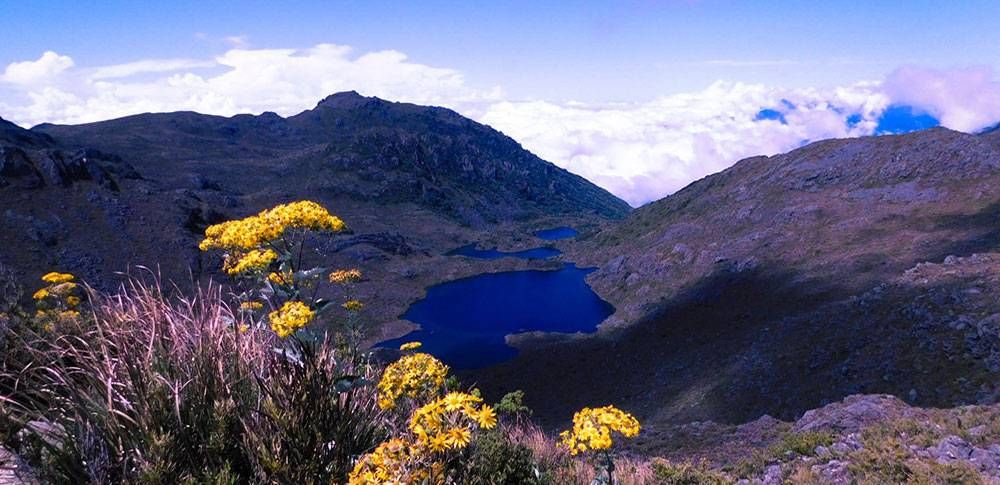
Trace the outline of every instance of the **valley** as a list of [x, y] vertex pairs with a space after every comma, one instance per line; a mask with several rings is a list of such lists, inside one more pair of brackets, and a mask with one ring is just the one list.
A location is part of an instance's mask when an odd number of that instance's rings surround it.
[[[809, 411], [864, 395], [889, 394], [905, 406], [950, 407], [1000, 402], [1000, 131], [971, 135], [938, 128], [908, 134], [815, 142], [783, 155], [750, 158], [635, 210], [611, 194], [530, 154], [505, 135], [446, 111], [339, 92], [299, 115], [284, 118], [268, 113], [225, 118], [187, 113], [149, 114], [78, 126], [41, 125], [28, 130], [0, 121], [0, 201], [3, 206], [0, 263], [28, 285], [50, 269], [72, 272], [100, 291], [113, 292], [129, 275], [162, 282], [176, 294], [225, 279], [218, 256], [197, 251], [197, 243], [208, 225], [249, 214], [281, 202], [310, 198], [328, 207], [348, 224], [347, 233], [310, 240], [319, 250], [304, 259], [329, 268], [359, 268], [364, 275], [351, 296], [365, 302], [366, 339], [380, 359], [394, 360], [399, 344], [415, 339], [490, 397], [521, 389], [538, 423], [548, 430], [560, 429], [575, 409], [613, 401], [641, 419], [644, 433], [628, 448], [634, 452], [729, 459], [722, 442], [733, 438], [771, 444], [778, 435], [747, 436], [753, 424], [779, 419], [784, 430]], [[689, 431], [696, 422], [708, 436], [673, 447], [668, 444]]]

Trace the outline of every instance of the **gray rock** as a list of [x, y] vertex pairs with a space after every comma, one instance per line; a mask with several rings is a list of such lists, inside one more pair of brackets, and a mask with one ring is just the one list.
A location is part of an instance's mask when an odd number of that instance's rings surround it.
[[831, 460], [825, 463], [814, 465], [810, 468], [811, 472], [816, 476], [820, 478], [821, 483], [828, 484], [845, 484], [852, 483], [852, 481], [847, 462], [839, 460]]
[[781, 485], [783, 482], [783, 472], [780, 464], [776, 464], [766, 467], [762, 481], [762, 485]]

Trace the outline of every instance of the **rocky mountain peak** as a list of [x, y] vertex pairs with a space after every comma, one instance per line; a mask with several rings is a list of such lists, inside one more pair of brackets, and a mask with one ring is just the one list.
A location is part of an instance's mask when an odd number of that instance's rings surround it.
[[317, 108], [323, 107], [345, 109], [356, 108], [372, 101], [382, 101], [376, 97], [368, 97], [360, 95], [357, 91], [352, 90], [335, 93], [328, 96], [322, 100], [317, 104]]

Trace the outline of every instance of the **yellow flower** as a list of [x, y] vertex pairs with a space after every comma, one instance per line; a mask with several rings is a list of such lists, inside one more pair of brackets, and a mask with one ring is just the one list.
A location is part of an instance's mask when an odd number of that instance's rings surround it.
[[416, 342], [411, 342], [405, 343], [399, 347], [399, 350], [404, 351], [414, 350], [421, 347], [423, 343], [419, 342], [414, 341]]
[[449, 446], [449, 442], [447, 434], [437, 434], [427, 440], [429, 449], [434, 452], [438, 452], [445, 451]]
[[281, 273], [275, 272], [270, 273], [267, 278], [273, 284], [281, 286], [291, 286], [293, 282], [293, 275], [291, 271], [286, 271]]
[[58, 317], [62, 320], [69, 319], [73, 319], [79, 316], [79, 312], [74, 310], [59, 311]]
[[483, 405], [480, 409], [477, 418], [477, 420], [482, 428], [490, 429], [496, 426], [497, 422], [497, 415], [491, 406], [487, 405]]
[[264, 270], [278, 259], [278, 254], [271, 249], [261, 250], [255, 249], [245, 253], [235, 253], [227, 257], [224, 264], [224, 269], [228, 275], [234, 276], [249, 273], [258, 273]]
[[298, 301], [287, 301], [280, 309], [269, 314], [269, 319], [272, 330], [281, 338], [285, 338], [292, 334], [299, 329], [307, 325], [315, 317], [315, 312], [302, 302]]
[[47, 288], [42, 288], [35, 292], [32, 297], [35, 300], [42, 300], [48, 297], [50, 293], [49, 292]]
[[604, 450], [610, 448], [613, 444], [610, 433], [615, 432], [629, 438], [639, 435], [640, 427], [638, 420], [633, 416], [611, 405], [599, 408], [584, 408], [573, 416], [573, 430], [563, 431], [560, 435], [562, 445], [568, 449], [572, 455], [589, 450]]
[[338, 270], [329, 274], [329, 282], [337, 284], [346, 284], [355, 282], [360, 280], [363, 274], [357, 269], [350, 269], [348, 270]]
[[238, 327], [238, 331], [240, 334], [244, 334], [249, 330], [249, 326], [246, 324], [240, 324]]
[[263, 303], [258, 301], [245, 301], [240, 304], [240, 310], [253, 311], [259, 310], [263, 308]]
[[418, 445], [424, 446], [433, 451], [442, 451], [444, 446], [450, 449], [464, 448], [471, 441], [472, 431], [478, 428], [492, 428], [496, 423], [496, 416], [491, 407], [481, 405], [483, 399], [472, 394], [454, 392], [430, 402], [414, 411], [410, 419], [409, 427]]
[[342, 305], [347, 311], [354, 312], [360, 312], [364, 307], [363, 303], [357, 300], [349, 300]]
[[290, 229], [304, 229], [331, 232], [339, 232], [345, 228], [343, 221], [332, 215], [319, 204], [309, 201], [300, 201], [287, 204], [283, 204], [248, 217], [210, 226], [205, 231], [205, 238], [198, 246], [203, 252], [211, 249], [240, 250], [247, 251], [260, 248], [265, 244], [281, 237]]
[[448, 431], [448, 443], [451, 448], [464, 448], [471, 440], [471, 433], [468, 429], [455, 427]]
[[383, 409], [389, 409], [394, 407], [400, 398], [407, 397], [420, 400], [432, 397], [443, 387], [449, 368], [431, 355], [424, 353], [416, 353], [406, 355], [387, 366], [377, 387], [378, 391], [378, 405]]
[[[425, 461], [425, 449], [399, 438], [393, 438], [381, 444], [372, 452], [359, 459], [348, 477], [348, 485], [371, 485], [378, 484], [413, 485], [426, 483], [432, 473], [440, 478], [443, 474], [443, 464]], [[438, 481], [435, 484], [444, 482]]]
[[42, 281], [53, 284], [57, 284], [72, 281], [75, 277], [71, 274], [66, 273], [50, 272], [41, 277]]
[[66, 304], [71, 307], [75, 307], [79, 305], [81, 301], [80, 297], [75, 296], [71, 295], [66, 297]]

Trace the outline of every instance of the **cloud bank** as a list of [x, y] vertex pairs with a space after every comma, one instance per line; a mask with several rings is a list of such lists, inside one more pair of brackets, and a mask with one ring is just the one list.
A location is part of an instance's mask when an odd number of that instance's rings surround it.
[[704, 176], [724, 169], [743, 157], [781, 153], [815, 140], [876, 134], [883, 114], [904, 105], [904, 112], [927, 113], [946, 127], [972, 133], [1000, 121], [1000, 84], [991, 68], [940, 70], [911, 67], [900, 68], [882, 80], [825, 89], [795, 89], [719, 81], [698, 92], [667, 95], [645, 102], [606, 104], [507, 99], [501, 87], [470, 87], [459, 70], [423, 65], [394, 50], [357, 54], [347, 45], [323, 44], [307, 49], [264, 49], [234, 48], [213, 59], [151, 59], [110, 66], [80, 67], [68, 56], [48, 51], [35, 60], [11, 63], [0, 76], [0, 115], [26, 127], [42, 122], [83, 123], [145, 112], [188, 110], [223, 115], [272, 111], [288, 116], [314, 106], [318, 100], [334, 92], [352, 90], [396, 101], [445, 106], [499, 129], [541, 157], [585, 177], [635, 205], [663, 197]]

